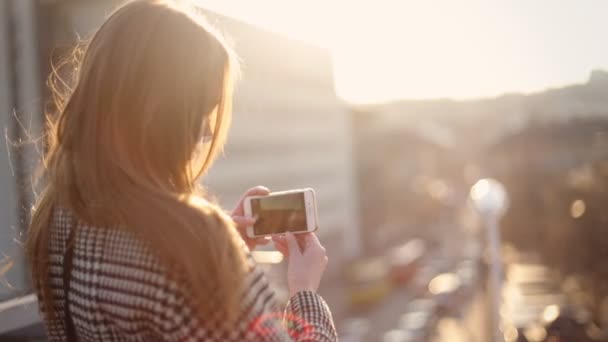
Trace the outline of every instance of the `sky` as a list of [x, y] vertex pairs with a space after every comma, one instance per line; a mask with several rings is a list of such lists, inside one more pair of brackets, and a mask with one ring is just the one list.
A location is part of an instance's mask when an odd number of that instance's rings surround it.
[[370, 103], [404, 99], [430, 99], [441, 98], [464, 99], [496, 96], [504, 93], [521, 92], [528, 93], [575, 83], [585, 83], [593, 69], [608, 69], [608, 0], [461, 0], [457, 1], [419, 0], [195, 0], [202, 6], [294, 38], [327, 48], [332, 54], [337, 94], [347, 101], [357, 103]]

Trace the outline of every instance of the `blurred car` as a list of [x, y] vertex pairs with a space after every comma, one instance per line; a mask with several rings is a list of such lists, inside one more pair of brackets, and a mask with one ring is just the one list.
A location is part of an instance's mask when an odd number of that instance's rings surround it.
[[404, 285], [409, 283], [415, 275], [420, 265], [420, 262], [426, 250], [424, 242], [419, 239], [409, 240], [407, 243], [393, 248], [388, 252], [387, 257], [390, 269], [390, 276], [393, 282], [397, 285]]
[[384, 258], [378, 257], [355, 262], [349, 266], [347, 270], [348, 292], [351, 305], [359, 307], [375, 304], [385, 298], [391, 291], [392, 285], [388, 277], [389, 273], [389, 266]]
[[344, 342], [358, 342], [367, 341], [366, 337], [371, 329], [369, 319], [361, 317], [351, 318], [344, 321], [341, 331], [339, 331], [340, 340]]
[[383, 335], [382, 342], [412, 342], [416, 341], [415, 337], [413, 336], [411, 332], [406, 331], [398, 329], [394, 329], [387, 332]]
[[437, 312], [437, 303], [431, 299], [418, 299], [409, 303], [406, 307], [406, 311], [401, 316], [399, 322], [399, 329], [407, 333], [409, 341], [428, 341], [433, 333], [433, 329], [436, 324], [438, 319]]
[[433, 295], [433, 299], [437, 302], [440, 315], [457, 315], [462, 307], [463, 300], [463, 296], [460, 292], [462, 285], [461, 281], [458, 275], [451, 272], [446, 272], [438, 275], [432, 279], [428, 286], [429, 292]]
[[413, 292], [419, 295], [424, 296], [428, 294], [428, 286], [432, 279], [436, 276], [441, 273], [435, 265], [429, 263], [421, 265], [417, 271], [416, 277], [413, 280], [413, 285], [412, 292]]

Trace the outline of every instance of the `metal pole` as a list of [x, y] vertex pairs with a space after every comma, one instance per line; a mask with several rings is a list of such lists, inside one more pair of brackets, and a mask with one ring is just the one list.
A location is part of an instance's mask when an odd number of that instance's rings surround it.
[[[0, 195], [0, 233], [2, 237], [13, 237], [19, 224], [18, 215], [17, 193], [14, 168], [14, 155], [10, 153], [12, 152], [10, 143], [15, 137], [12, 125], [13, 120], [12, 116], [14, 105], [14, 97], [12, 63], [12, 52], [10, 20], [9, 3], [4, 0], [0, 0]], [[13, 244], [11, 238], [0, 239], [0, 253], [8, 253]], [[0, 286], [0, 300], [4, 299], [4, 292], [9, 291]]]
[[471, 199], [477, 211], [482, 218], [486, 229], [487, 244], [489, 255], [489, 274], [488, 285], [490, 304], [489, 310], [491, 315], [491, 334], [493, 342], [503, 342], [504, 340], [500, 327], [501, 322], [500, 311], [502, 300], [502, 291], [503, 273], [501, 249], [501, 242], [499, 221], [506, 211], [508, 204], [508, 198], [504, 186], [496, 180], [490, 179], [482, 179], [475, 184], [471, 190]]
[[0, 234], [7, 238], [0, 242], [0, 252], [7, 254], [15, 261], [7, 275], [12, 287], [6, 290], [0, 283], [0, 334], [32, 325], [40, 320], [35, 296], [16, 296], [31, 291], [21, 246], [13, 241], [23, 241], [25, 231], [29, 223], [29, 214], [34, 197], [33, 174], [38, 158], [38, 153], [33, 145], [34, 141], [42, 135], [43, 119], [41, 101], [41, 82], [39, 72], [39, 62], [36, 11], [37, 2], [33, 0], [0, 0], [0, 132], [2, 139], [0, 153], [0, 190], [9, 189], [1, 194], [4, 198], [0, 204], [7, 204], [6, 208], [0, 209]]
[[490, 263], [489, 276], [489, 282], [491, 310], [492, 322], [491, 320], [493, 341], [496, 342], [503, 342], [503, 337], [500, 328], [501, 319], [500, 314], [500, 309], [502, 301], [502, 290], [503, 270], [501, 256], [501, 248], [500, 233], [499, 218], [495, 216], [491, 216], [486, 220], [488, 245]]
[[42, 136], [44, 119], [42, 104], [42, 85], [39, 61], [38, 37], [36, 19], [36, 2], [32, 0], [12, 0], [12, 17], [14, 25], [14, 57], [15, 89], [17, 102], [15, 106], [16, 134], [18, 142], [27, 143], [20, 148], [19, 155], [18, 185], [20, 193], [20, 218], [21, 232], [24, 233], [29, 223], [30, 210], [35, 200], [34, 173], [40, 157], [34, 142]]

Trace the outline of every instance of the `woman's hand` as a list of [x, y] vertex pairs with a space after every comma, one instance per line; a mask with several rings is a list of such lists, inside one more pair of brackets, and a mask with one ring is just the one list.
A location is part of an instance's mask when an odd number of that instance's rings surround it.
[[257, 186], [246, 191], [239, 201], [234, 210], [232, 211], [231, 216], [242, 238], [250, 249], [253, 250], [256, 246], [267, 244], [270, 240], [267, 238], [252, 238], [248, 237], [246, 232], [247, 228], [255, 223], [255, 218], [244, 216], [244, 198], [251, 196], [266, 196], [270, 193], [269, 189], [263, 186]]
[[287, 278], [290, 297], [301, 291], [317, 291], [328, 262], [326, 251], [314, 233], [294, 234], [288, 232], [283, 236], [273, 236], [273, 241], [276, 248], [288, 258], [288, 263]]

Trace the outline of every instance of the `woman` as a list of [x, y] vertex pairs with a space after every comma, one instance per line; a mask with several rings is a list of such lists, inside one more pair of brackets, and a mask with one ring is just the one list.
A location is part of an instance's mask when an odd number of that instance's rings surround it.
[[[46, 187], [35, 209], [26, 246], [31, 266], [32, 276], [50, 341], [154, 341], [233, 341], [338, 340], [331, 315], [323, 299], [315, 293], [327, 262], [324, 249], [313, 234], [274, 240], [277, 247], [288, 256], [288, 284], [291, 296], [285, 315], [275, 304], [275, 299], [266, 279], [250, 257], [248, 246], [252, 248], [259, 242], [247, 239], [242, 231], [253, 222], [242, 217], [242, 203], [233, 211], [234, 220], [196, 195], [197, 178], [207, 170], [223, 144], [229, 124], [232, 84], [236, 63], [232, 52], [201, 18], [169, 1], [140, 0], [128, 3], [111, 15], [89, 42], [80, 64], [75, 70], [77, 77], [67, 97], [57, 99], [58, 115], [50, 120], [48, 149], [44, 164]], [[268, 189], [254, 188], [244, 195], [267, 194]]]

